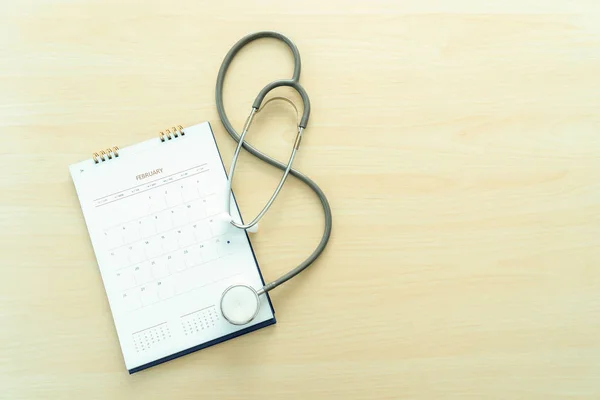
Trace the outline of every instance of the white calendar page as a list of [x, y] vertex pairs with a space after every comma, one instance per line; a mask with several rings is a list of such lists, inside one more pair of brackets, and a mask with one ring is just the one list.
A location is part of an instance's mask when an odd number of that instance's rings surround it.
[[[256, 319], [246, 326], [234, 326], [222, 317], [219, 306], [221, 295], [228, 286], [241, 283], [260, 289], [263, 283], [247, 234], [215, 216], [224, 211], [223, 195], [226, 182], [226, 175], [209, 123], [203, 123], [184, 129], [185, 135], [163, 142], [157, 137], [120, 150], [119, 156], [97, 164], [91, 159], [70, 166], [70, 172], [75, 185], [109, 302], [127, 369], [132, 372], [231, 337], [275, 322], [274, 314], [267, 296], [261, 296], [261, 307]], [[236, 202], [232, 199], [232, 214], [240, 219]]]

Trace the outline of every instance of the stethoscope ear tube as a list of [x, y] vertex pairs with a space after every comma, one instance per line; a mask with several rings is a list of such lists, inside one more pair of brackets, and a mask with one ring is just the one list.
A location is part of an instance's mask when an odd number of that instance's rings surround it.
[[[258, 215], [250, 222], [246, 224], [240, 222], [236, 222], [233, 217], [230, 219], [230, 223], [240, 229], [249, 229], [256, 225], [265, 214], [271, 206], [280, 192], [288, 176], [299, 147], [300, 139], [304, 128], [299, 127], [296, 139], [285, 170], [277, 186], [272, 195]], [[228, 176], [226, 198], [226, 212], [230, 214], [231, 192], [235, 171], [241, 148], [251, 125], [254, 117], [258, 111], [253, 107], [248, 118], [233, 156], [232, 159]]]
[[307, 93], [303, 87], [297, 81], [293, 80], [277, 80], [269, 84], [262, 89], [257, 96], [252, 106], [254, 109], [259, 110], [262, 102], [267, 94], [275, 88], [285, 86], [294, 88], [300, 95], [302, 99], [303, 103], [303, 113], [301, 119], [299, 123], [299, 127], [305, 129], [308, 123], [310, 115], [310, 100]]

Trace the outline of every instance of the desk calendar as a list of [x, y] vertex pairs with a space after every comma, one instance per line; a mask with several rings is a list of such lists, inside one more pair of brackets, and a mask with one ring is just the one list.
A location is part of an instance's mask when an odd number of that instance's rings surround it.
[[[94, 154], [93, 158], [71, 165], [69, 169], [75, 186], [109, 303], [127, 370], [132, 373], [197, 350], [275, 323], [274, 311], [267, 295], [262, 298], [261, 308], [255, 320], [245, 326], [235, 326], [227, 322], [221, 315], [218, 303], [224, 290], [233, 284], [250, 282], [257, 289], [264, 285], [247, 233], [214, 216], [224, 211], [223, 193], [226, 189], [226, 174], [209, 122], [186, 128], [173, 128], [152, 139], [121, 149], [114, 147]], [[232, 194], [232, 212], [235, 218], [241, 219], [235, 199]]]

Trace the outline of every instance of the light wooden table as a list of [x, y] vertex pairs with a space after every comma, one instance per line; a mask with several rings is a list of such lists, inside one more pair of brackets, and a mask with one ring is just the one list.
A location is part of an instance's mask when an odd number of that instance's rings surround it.
[[[285, 399], [599, 399], [600, 391], [600, 4], [595, 0], [474, 2], [469, 0], [285, 2], [273, 0], [245, 2], [150, 1], [2, 1], [0, 13], [0, 399]], [[149, 138], [165, 127], [211, 121], [228, 166], [234, 144], [220, 125], [214, 103], [215, 78], [223, 56], [234, 42], [249, 32], [278, 29], [295, 40], [303, 57], [303, 83], [312, 98], [313, 112], [296, 167], [316, 180], [329, 196], [334, 212], [334, 232], [326, 254], [313, 268], [272, 294], [279, 324], [131, 376], [126, 373], [78, 201], [66, 167], [109, 145], [125, 146]], [[287, 270], [313, 249], [320, 236], [322, 221], [317, 201], [308, 190], [291, 179], [253, 241], [267, 280]], [[291, 75], [291, 57], [282, 45], [264, 40], [243, 52], [231, 71], [226, 88], [227, 106], [236, 126], [240, 127], [259, 88], [271, 80]], [[242, 159], [236, 188], [244, 214], [255, 213], [278, 180], [278, 173], [245, 155]], [[259, 121], [250, 140], [270, 153], [284, 159], [293, 139], [293, 119], [283, 106]]]

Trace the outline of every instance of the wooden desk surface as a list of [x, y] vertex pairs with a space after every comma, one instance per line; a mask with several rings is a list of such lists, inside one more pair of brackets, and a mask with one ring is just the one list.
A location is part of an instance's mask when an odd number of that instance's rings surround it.
[[[319, 398], [364, 399], [599, 399], [600, 395], [600, 36], [598, 1], [534, 1], [472, 2], [468, 0], [287, 2], [273, 0], [201, 4], [196, 1], [4, 1], [0, 6], [0, 274], [0, 399], [186, 399]], [[126, 373], [80, 208], [67, 168], [69, 164], [90, 157], [92, 151], [111, 145], [125, 146], [151, 137], [167, 126], [211, 121], [228, 166], [234, 144], [219, 123], [214, 100], [215, 78], [223, 56], [242, 35], [259, 30], [278, 30], [292, 37], [304, 57], [302, 82], [311, 96], [313, 111], [296, 167], [316, 180], [329, 196], [334, 212], [334, 232], [326, 254], [313, 268], [272, 294], [279, 324], [131, 376]], [[322, 220], [317, 201], [310, 191], [291, 179], [253, 241], [266, 278], [271, 280], [303, 259], [320, 238]], [[226, 84], [226, 107], [239, 128], [258, 90], [267, 82], [291, 75], [291, 57], [281, 44], [263, 40], [239, 55]], [[278, 180], [278, 173], [245, 155], [235, 185], [245, 215], [256, 212]], [[284, 159], [293, 140], [293, 118], [284, 106], [277, 106], [259, 121], [249, 140], [270, 153]]]

